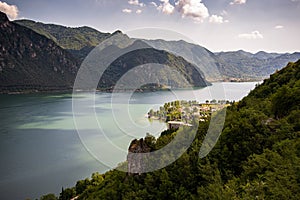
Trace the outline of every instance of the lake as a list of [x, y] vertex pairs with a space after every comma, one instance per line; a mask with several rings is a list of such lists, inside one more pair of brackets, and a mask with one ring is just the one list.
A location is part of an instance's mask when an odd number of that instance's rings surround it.
[[[128, 146], [132, 139], [144, 137], [148, 133], [157, 136], [166, 128], [165, 124], [158, 121], [149, 121], [145, 116], [150, 109], [157, 109], [166, 102], [177, 100], [197, 100], [201, 102], [212, 99], [238, 101], [248, 94], [258, 82], [247, 82], [245, 83], [215, 83], [211, 86], [202, 89], [190, 90], [164, 91], [128, 94], [124, 93], [97, 93], [92, 97], [95, 101], [95, 105], [86, 105], [95, 111], [93, 114], [77, 115], [74, 123], [72, 104], [72, 94], [58, 94], [0, 95], [0, 110], [1, 114], [0, 125], [0, 153], [1, 157], [0, 176], [0, 193], [1, 199], [16, 199], [37, 198], [44, 194], [51, 193], [59, 193], [62, 187], [70, 187], [75, 185], [77, 180], [87, 178], [94, 172], [104, 172], [121, 162], [125, 161]], [[86, 99], [92, 98], [88, 95], [81, 94], [75, 97], [84, 104]], [[93, 124], [93, 120], [98, 122]]]

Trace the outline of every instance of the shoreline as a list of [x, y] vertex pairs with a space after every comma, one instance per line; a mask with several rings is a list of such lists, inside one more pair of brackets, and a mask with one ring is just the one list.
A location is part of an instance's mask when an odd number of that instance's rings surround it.
[[[23, 89], [11, 90], [8, 89], [0, 90], [0, 95], [14, 95], [35, 94], [53, 94], [70, 93], [74, 93], [74, 92], [73, 88], [60, 89], [55, 88], [51, 89], [27, 89], [21, 90]], [[214, 83], [243, 83], [258, 82], [262, 82], [263, 80], [258, 79], [260, 80], [239, 81], [214, 81], [210, 83], [213, 83], [204, 87], [200, 87], [182, 88], [140, 88], [135, 90], [136, 93], [141, 93], [156, 92], [177, 90], [196, 90], [208, 87], [212, 85]], [[131, 89], [114, 90], [113, 88], [99, 88], [95, 90], [81, 90], [75, 91], [76, 93], [97, 92], [109, 93], [118, 92], [116, 93], [130, 92], [133, 90]]]

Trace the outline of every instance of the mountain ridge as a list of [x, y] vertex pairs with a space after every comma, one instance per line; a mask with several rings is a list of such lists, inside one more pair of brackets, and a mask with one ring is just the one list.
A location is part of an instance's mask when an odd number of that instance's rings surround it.
[[[83, 61], [82, 57], [77, 55], [68, 49], [64, 49], [52, 40], [41, 34], [31, 29], [14, 22], [10, 22], [5, 14], [1, 13], [0, 20], [0, 37], [0, 93], [16, 93], [37, 92], [46, 91], [44, 92], [59, 91], [71, 91], [78, 71]], [[182, 69], [191, 69], [195, 67], [183, 59], [152, 48], [151, 52], [148, 51], [147, 57], [141, 63], [136, 55], [131, 55], [131, 60], [127, 59], [125, 65], [130, 65], [133, 63], [140, 65], [149, 60], [154, 63], [160, 63], [159, 59], [164, 57], [166, 62], [161, 64], [169, 64], [175, 67], [176, 70]], [[193, 86], [206, 86], [206, 81], [200, 76], [195, 78], [194, 73], [189, 74], [181, 70], [187, 79], [192, 81]], [[112, 88], [118, 82], [114, 73], [104, 77], [104, 83], [108, 82], [112, 85], [102, 85], [100, 83], [96, 89], [106, 89], [102, 87]], [[117, 31], [112, 34], [106, 35], [112, 37], [118, 35], [122, 36], [119, 42], [120, 48], [128, 42], [135, 42], [119, 31]], [[85, 53], [89, 54], [93, 50], [98, 48], [88, 46], [90, 43], [84, 43], [86, 49]], [[115, 64], [115, 73], [121, 73], [122, 67]], [[68, 37], [69, 41], [76, 40], [76, 37]], [[139, 53], [142, 57], [144, 49], [141, 49]], [[96, 55], [93, 59], [97, 60], [100, 55]], [[64, 30], [69, 28], [58, 26]], [[78, 30], [86, 29], [91, 30], [85, 27]], [[99, 77], [94, 78], [97, 82]]]
[[[205, 78], [212, 82], [219, 81], [253, 81], [262, 80], [268, 77], [272, 73], [284, 66], [290, 61], [293, 62], [300, 58], [297, 52], [281, 54], [277, 53], [268, 53], [264, 51], [260, 51], [256, 53], [251, 53], [243, 50], [222, 52], [213, 52], [206, 48], [199, 45], [187, 42], [183, 40], [173, 41], [166, 41], [161, 39], [153, 40], [149, 40], [141, 39], [156, 49], [165, 50], [176, 55], [181, 56], [188, 61], [196, 65], [204, 74]], [[80, 37], [80, 43], [74, 36], [68, 38], [67, 41], [72, 44], [65, 45], [66, 41], [62, 42], [56, 42], [62, 47], [63, 47], [82, 61], [91, 51], [91, 50], [104, 40], [110, 37], [114, 34], [104, 33], [92, 28], [92, 33], [88, 32], [81, 32], [82, 29], [89, 29], [89, 27], [66, 27], [62, 25], [46, 24], [29, 20], [18, 20], [15, 22], [37, 31], [55, 40], [57, 40], [54, 35], [60, 35], [61, 39], [65, 36], [60, 32], [66, 32], [69, 34], [70, 30], [74, 30]], [[242, 61], [237, 64], [236, 60]], [[79, 44], [79, 47], [73, 44]], [[90, 38], [92, 42], [88, 42]]]
[[93, 28], [87, 26], [77, 27], [67, 27], [62, 25], [50, 24], [45, 24], [40, 22], [36, 22], [32, 20], [15, 20], [14, 22], [22, 26], [29, 28], [42, 35], [43, 35], [52, 40], [58, 45], [71, 53], [75, 56], [82, 60], [86, 57], [91, 50], [104, 40], [111, 36], [113, 34], [107, 33], [103, 33]]
[[281, 69], [281, 67], [286, 65], [290, 62], [294, 62], [300, 59], [300, 53], [298, 52], [281, 54], [277, 53], [269, 53], [262, 51], [260, 51], [254, 54], [243, 50], [222, 52], [212, 52], [206, 48], [196, 44], [189, 43], [183, 40], [175, 41], [167, 41], [158, 39], [156, 40], [143, 40], [147, 43], [155, 48], [168, 51], [181, 56], [190, 62], [195, 64], [205, 73], [205, 77], [211, 82], [218, 81], [241, 81], [262, 80], [266, 78], [277, 70]]

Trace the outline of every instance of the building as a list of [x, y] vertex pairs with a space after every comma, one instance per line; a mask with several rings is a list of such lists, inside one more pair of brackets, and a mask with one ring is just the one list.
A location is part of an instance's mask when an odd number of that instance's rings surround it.
[[193, 126], [190, 124], [179, 121], [169, 121], [167, 122], [168, 124], [168, 128], [169, 130], [173, 129], [177, 129], [183, 126]]

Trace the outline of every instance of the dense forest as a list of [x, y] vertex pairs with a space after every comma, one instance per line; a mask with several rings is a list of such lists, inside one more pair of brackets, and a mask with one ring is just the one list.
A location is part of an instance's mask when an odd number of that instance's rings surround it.
[[[209, 121], [200, 122], [196, 136], [188, 150], [174, 163], [160, 170], [139, 175], [132, 175], [116, 170], [112, 170], [103, 174], [95, 173], [89, 178], [78, 181], [73, 188], [63, 189], [59, 197], [52, 194], [46, 195], [40, 199], [70, 199], [74, 197], [82, 199], [181, 199], [299, 199], [300, 195], [300, 97], [300, 60], [295, 63], [289, 63], [288, 66], [272, 75], [266, 80], [255, 88], [249, 95], [239, 102], [233, 104], [227, 108], [226, 119], [222, 134], [213, 150], [205, 158], [199, 159], [199, 151], [209, 125]], [[173, 131], [164, 131], [157, 140], [148, 134], [144, 141], [154, 150], [158, 149], [170, 142], [177, 133]]]

